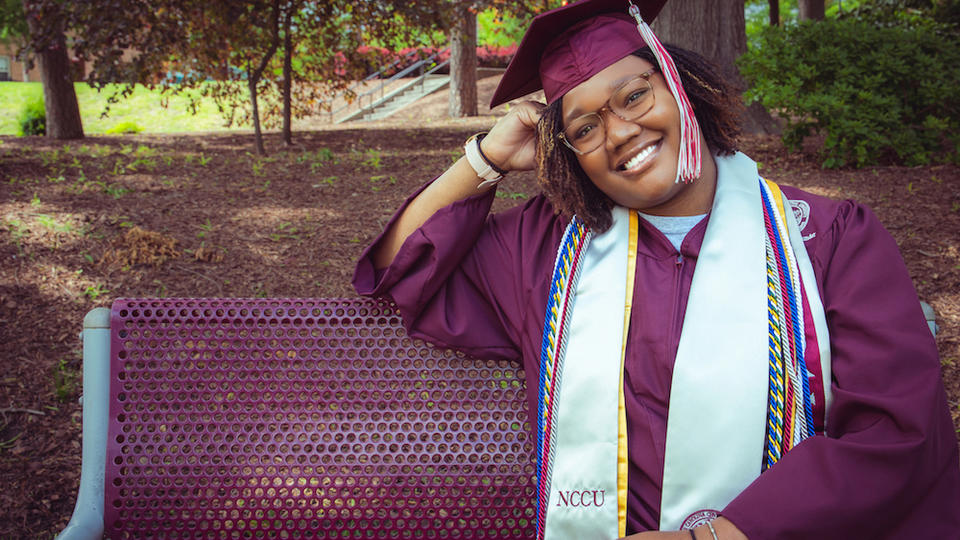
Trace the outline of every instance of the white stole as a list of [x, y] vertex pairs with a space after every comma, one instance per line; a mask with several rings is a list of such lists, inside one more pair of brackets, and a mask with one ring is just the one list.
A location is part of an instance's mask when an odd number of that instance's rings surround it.
[[550, 538], [618, 538], [617, 485], [618, 386], [621, 372], [621, 352], [624, 324], [623, 308], [626, 295], [627, 267], [626, 239], [630, 220], [627, 209], [615, 207], [612, 227], [591, 239], [582, 264], [582, 273], [577, 285], [570, 328], [570, 334], [563, 362], [556, 425], [555, 455], [545, 523], [545, 537]]
[[[767, 306], [764, 223], [757, 165], [742, 153], [729, 157], [715, 157], [718, 173], [716, 195], [694, 275], [672, 378], [661, 505], [660, 530], [678, 530], [686, 518], [701, 510], [720, 510], [759, 475], [764, 446], [768, 395]], [[618, 207], [613, 209], [613, 227], [592, 238], [586, 250], [580, 280], [577, 286], [558, 396], [554, 456], [544, 532], [547, 538], [618, 538], [617, 500], [618, 401], [622, 387], [621, 353], [625, 334], [623, 311], [627, 279], [628, 210]], [[825, 318], [812, 268], [792, 212], [785, 212], [818, 338], [824, 393], [830, 403], [830, 351]]]
[[[714, 203], [693, 278], [671, 383], [659, 530], [677, 530], [691, 514], [703, 510], [721, 510], [760, 474], [766, 429], [768, 389], [767, 298], [764, 219], [756, 164], [741, 152], [727, 158], [716, 158], [718, 177]], [[801, 261], [799, 265], [820, 344], [825, 395], [829, 395], [829, 340], [816, 282], [793, 215], [788, 206], [784, 218], [792, 224], [790, 242]]]

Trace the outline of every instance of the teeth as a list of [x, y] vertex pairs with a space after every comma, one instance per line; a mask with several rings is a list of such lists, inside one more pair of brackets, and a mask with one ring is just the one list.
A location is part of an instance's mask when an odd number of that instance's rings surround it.
[[631, 169], [637, 166], [654, 152], [656, 145], [652, 145], [645, 148], [639, 153], [624, 164], [624, 170]]

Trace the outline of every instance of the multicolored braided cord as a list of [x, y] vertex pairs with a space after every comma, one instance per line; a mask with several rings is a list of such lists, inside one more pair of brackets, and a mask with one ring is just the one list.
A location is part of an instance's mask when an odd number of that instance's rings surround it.
[[568, 325], [572, 311], [568, 306], [575, 291], [581, 268], [580, 259], [589, 242], [591, 234], [582, 221], [574, 217], [566, 230], [558, 251], [557, 261], [551, 281], [541, 347], [538, 393], [537, 444], [537, 539], [544, 538], [545, 515], [548, 502], [556, 437], [555, 428], [555, 396], [560, 384], [563, 357], [566, 345]]
[[772, 467], [788, 451], [804, 439], [813, 435], [813, 417], [807, 367], [804, 359], [805, 345], [803, 313], [803, 296], [797, 260], [790, 243], [784, 213], [789, 207], [776, 186], [771, 187], [761, 177], [760, 182], [766, 233], [767, 300], [768, 310], [769, 386], [767, 432], [762, 470]]

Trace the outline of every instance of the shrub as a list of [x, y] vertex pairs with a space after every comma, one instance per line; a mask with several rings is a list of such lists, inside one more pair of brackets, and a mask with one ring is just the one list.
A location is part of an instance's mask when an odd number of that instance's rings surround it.
[[45, 135], [46, 131], [45, 128], [46, 120], [44, 103], [42, 98], [37, 97], [27, 102], [21, 110], [18, 119], [18, 123], [20, 127], [19, 136], [40, 135]]
[[759, 101], [769, 109], [780, 113], [787, 122], [783, 137], [788, 148], [796, 148], [806, 135], [825, 134], [822, 156], [823, 167], [856, 166], [893, 162], [916, 165], [937, 161], [957, 160], [960, 150], [960, 43], [955, 34], [932, 31], [929, 27], [878, 26], [861, 20], [823, 21], [763, 30], [756, 46], [739, 60], [740, 71], [753, 87], [747, 92], [747, 101]]
[[853, 8], [845, 11], [837, 10], [839, 17], [851, 17], [872, 22], [879, 25], [938, 26], [940, 31], [957, 31], [956, 25], [960, 23], [960, 3], [956, 0], [874, 0], [867, 2], [855, 3]]
[[481, 46], [477, 47], [478, 65], [483, 67], [498, 68], [505, 68], [512, 59], [518, 48], [516, 44], [504, 46], [490, 46], [492, 45]]
[[123, 121], [106, 130], [106, 134], [135, 134], [143, 131], [143, 127], [132, 121]]

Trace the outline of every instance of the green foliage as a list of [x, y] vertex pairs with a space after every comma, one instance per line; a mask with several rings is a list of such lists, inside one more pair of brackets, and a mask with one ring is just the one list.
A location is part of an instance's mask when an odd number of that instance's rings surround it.
[[22, 0], [0, 0], [0, 39], [7, 41], [11, 38], [17, 36], [23, 36], [27, 34], [27, 25], [23, 10]]
[[106, 130], [106, 134], [135, 134], [143, 131], [143, 127], [133, 121], [122, 121], [110, 128]]
[[380, 151], [376, 149], [368, 149], [363, 152], [363, 159], [361, 163], [366, 166], [371, 167], [374, 169], [379, 170], [382, 165], [382, 156]]
[[[960, 0], [825, 0], [825, 19], [853, 18], [883, 26], [896, 25], [908, 25], [936, 23], [951, 25], [960, 25]], [[752, 48], [757, 45], [760, 34], [769, 24], [769, 0], [745, 0], [745, 19], [748, 44]], [[798, 22], [799, 12], [797, 0], [779, 0], [780, 25], [792, 26]]]
[[283, 222], [278, 226], [277, 231], [269, 235], [272, 241], [277, 242], [284, 240], [294, 240], [299, 241], [301, 232], [292, 222]]
[[22, 241], [27, 237], [30, 231], [28, 226], [20, 220], [8, 218], [5, 223], [5, 227], [11, 236], [18, 250], [18, 253], [22, 255], [23, 251]]
[[206, 237], [214, 229], [208, 217], [204, 224], [199, 225], [201, 231], [196, 234], [197, 238], [202, 239]]
[[22, 108], [18, 117], [19, 130], [18, 134], [21, 136], [40, 135], [45, 135], [46, 131], [46, 119], [44, 103], [42, 99], [35, 98], [27, 102]]
[[83, 294], [93, 301], [95, 301], [101, 296], [111, 291], [105, 288], [103, 284], [97, 283], [97, 284], [85, 287]]
[[306, 151], [295, 158], [296, 163], [309, 163], [311, 173], [316, 173], [324, 167], [328, 163], [337, 163], [338, 159], [332, 150], [323, 146], [314, 152]]
[[740, 58], [740, 71], [753, 87], [747, 94], [748, 101], [759, 101], [769, 109], [777, 112], [788, 122], [783, 135], [787, 147], [796, 148], [808, 134], [823, 134], [825, 138], [822, 156], [824, 167], [855, 166], [892, 162], [916, 165], [957, 159], [960, 146], [960, 65], [960, 42], [955, 36], [938, 34], [921, 28], [899, 26], [881, 27], [859, 20], [839, 19], [764, 30], [759, 39], [759, 45]]
[[[888, 25], [928, 26], [932, 24], [950, 27], [960, 24], [960, 0], [861, 0], [850, 2], [849, 8], [845, 3], [845, 10], [840, 16], [850, 17], [873, 22], [877, 24]], [[828, 16], [833, 11], [828, 9]]]
[[532, 16], [525, 17], [519, 16], [493, 8], [489, 8], [478, 13], [478, 46], [493, 46], [504, 47], [519, 44], [525, 31], [532, 19]]
[[80, 374], [77, 368], [65, 359], [60, 359], [54, 369], [53, 377], [55, 398], [62, 403], [73, 399], [80, 389]]
[[[376, 32], [371, 32], [364, 35], [363, 43], [375, 47], [383, 47], [395, 50], [414, 47], [443, 47], [447, 45], [448, 39], [445, 32], [438, 28], [421, 28], [407, 24], [401, 14], [395, 14], [392, 18], [394, 24], [403, 29], [403, 32], [394, 32], [385, 38]], [[353, 20], [352, 16], [348, 20]]]
[[522, 192], [515, 192], [503, 189], [499, 189], [495, 195], [498, 198], [503, 198], [513, 200], [523, 200], [528, 198], [528, 195]]

